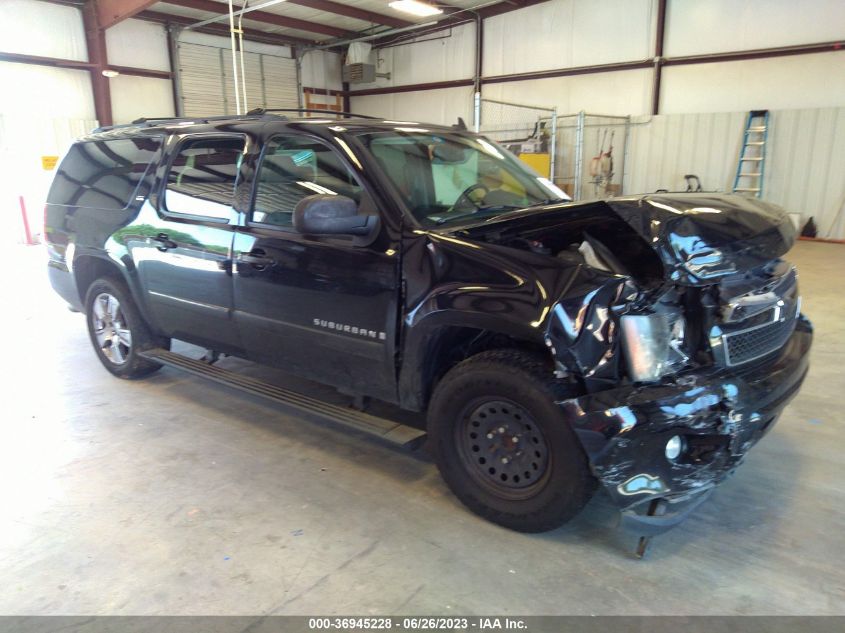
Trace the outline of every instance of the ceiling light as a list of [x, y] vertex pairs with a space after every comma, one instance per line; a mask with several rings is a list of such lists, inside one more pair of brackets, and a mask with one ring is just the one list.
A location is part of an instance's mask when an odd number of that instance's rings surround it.
[[443, 10], [430, 4], [416, 0], [395, 0], [389, 3], [390, 7], [399, 11], [412, 14], [416, 16], [424, 17], [442, 14]]
[[117, 76], [120, 74], [119, 71], [111, 69], [103, 69], [102, 71], [102, 75], [108, 78], [112, 78]]

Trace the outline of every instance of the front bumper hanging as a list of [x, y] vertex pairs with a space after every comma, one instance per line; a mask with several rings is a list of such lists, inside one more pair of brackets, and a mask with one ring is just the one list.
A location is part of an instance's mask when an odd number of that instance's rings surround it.
[[[658, 534], [680, 523], [709, 496], [713, 489], [739, 466], [750, 448], [771, 429], [783, 409], [799, 389], [807, 373], [813, 326], [801, 316], [794, 332], [777, 358], [748, 369], [725, 370], [679, 375], [673, 384], [615, 389], [560, 402], [588, 456], [593, 472], [622, 512], [622, 525], [645, 535]], [[684, 450], [674, 461], [666, 458], [666, 443], [674, 436], [681, 436]], [[660, 500], [661, 513], [648, 512], [656, 507], [655, 500]]]

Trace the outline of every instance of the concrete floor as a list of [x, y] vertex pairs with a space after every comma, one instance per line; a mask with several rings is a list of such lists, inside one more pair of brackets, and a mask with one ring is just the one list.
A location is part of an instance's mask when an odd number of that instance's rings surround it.
[[120, 382], [100, 367], [89, 345], [82, 316], [68, 312], [46, 284], [41, 249], [3, 248], [5, 364], [0, 432], [0, 614], [818, 614], [845, 614], [845, 479], [843, 469], [845, 382], [845, 246], [800, 242], [789, 257], [799, 265], [806, 310], [818, 328], [810, 377], [775, 429], [750, 455], [745, 465], [685, 524], [655, 541], [649, 560], [637, 561], [630, 554], [636, 539], [615, 530], [613, 509], [601, 494], [570, 525], [545, 535], [521, 535], [485, 522], [466, 511], [448, 491], [425, 454], [410, 455], [319, 423], [302, 421], [257, 400], [166, 368], [145, 382]]

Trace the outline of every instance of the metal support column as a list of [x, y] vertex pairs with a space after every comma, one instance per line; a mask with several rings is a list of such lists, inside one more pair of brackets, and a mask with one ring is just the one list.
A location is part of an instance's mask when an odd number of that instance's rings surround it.
[[585, 111], [581, 110], [577, 115], [576, 130], [575, 155], [575, 179], [573, 195], [574, 200], [580, 200], [582, 192], [583, 165], [584, 159], [583, 153], [584, 149]]
[[481, 92], [474, 92], [474, 104], [473, 108], [474, 116], [474, 130], [477, 134], [480, 132], [481, 118]]
[[89, 69], [93, 93], [96, 118], [101, 126], [109, 126], [113, 124], [112, 108], [109, 84], [109, 79], [102, 74], [107, 67], [107, 61], [105, 37], [104, 31], [100, 29], [97, 20], [96, 8], [93, 2], [89, 2], [84, 5], [82, 12], [89, 62], [94, 65]]
[[550, 163], [550, 173], [549, 178], [552, 183], [555, 184], [555, 180], [557, 160], [557, 109], [555, 106], [552, 111], [551, 124]]
[[655, 115], [659, 113], [661, 91], [662, 69], [664, 62], [663, 54], [664, 46], [667, 4], [667, 0], [659, 0], [658, 5], [657, 19], [655, 41], [655, 48], [653, 78], [652, 105], [651, 114]]
[[297, 92], [297, 103], [299, 108], [303, 108], [303, 98], [302, 75], [302, 61], [304, 54], [308, 51], [301, 51], [298, 47], [293, 49], [293, 53], [295, 61]]
[[182, 90], [181, 74], [178, 37], [179, 29], [172, 25], [167, 25], [168, 48], [174, 105], [174, 111], [177, 117], [184, 117], [184, 102]]

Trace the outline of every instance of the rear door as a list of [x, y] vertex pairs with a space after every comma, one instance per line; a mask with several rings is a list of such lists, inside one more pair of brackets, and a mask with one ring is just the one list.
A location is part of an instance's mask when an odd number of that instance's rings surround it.
[[303, 198], [315, 194], [347, 196], [358, 202], [361, 213], [377, 213], [371, 196], [350, 167], [345, 156], [324, 141], [303, 134], [287, 133], [272, 137], [266, 142], [255, 178], [252, 208], [244, 227], [238, 230], [233, 247], [235, 313], [241, 338], [250, 358], [344, 389], [388, 399], [395, 399], [396, 372], [394, 359], [399, 291], [398, 247], [379, 239], [369, 245], [359, 245], [345, 236], [304, 236], [292, 227], [294, 206]]
[[143, 242], [135, 241], [132, 251], [150, 310], [159, 329], [169, 336], [222, 351], [237, 352], [241, 347], [233, 321], [233, 299], [231, 265], [231, 246], [238, 219], [233, 202], [246, 147], [245, 135], [203, 134], [187, 136], [178, 141], [166, 170], [157, 212], [148, 208], [131, 227], [133, 233], [142, 233]]

